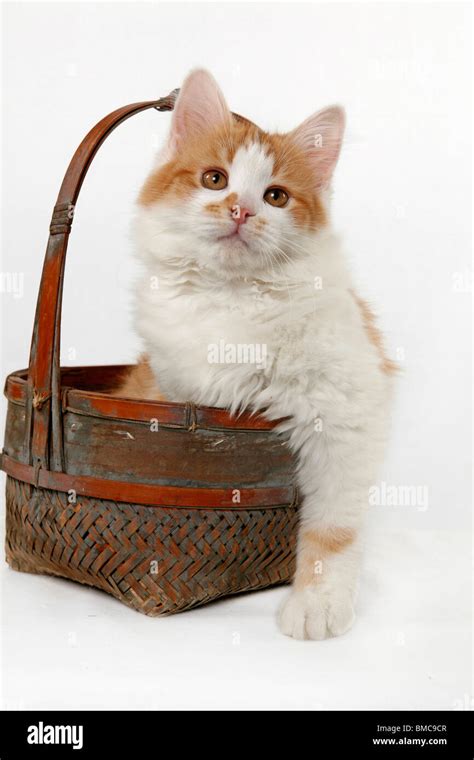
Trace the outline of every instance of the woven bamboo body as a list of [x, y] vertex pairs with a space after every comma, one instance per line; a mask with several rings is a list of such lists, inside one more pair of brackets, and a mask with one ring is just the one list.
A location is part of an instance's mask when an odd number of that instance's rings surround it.
[[15, 570], [61, 576], [104, 590], [134, 609], [152, 616], [181, 611], [229, 594], [259, 589], [289, 581], [293, 571], [294, 542], [296, 513], [294, 508], [238, 510], [165, 508], [119, 503], [84, 496], [75, 505], [69, 503], [67, 494], [35, 487], [8, 477], [6, 494], [7, 514], [6, 554], [9, 565]]

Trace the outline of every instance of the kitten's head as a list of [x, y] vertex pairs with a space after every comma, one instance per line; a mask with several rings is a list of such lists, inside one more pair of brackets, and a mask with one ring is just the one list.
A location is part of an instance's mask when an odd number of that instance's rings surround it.
[[309, 236], [319, 232], [327, 223], [325, 198], [339, 153], [344, 129], [344, 113], [340, 107], [332, 106], [316, 113], [291, 132], [284, 134], [269, 134], [250, 122], [232, 115], [216, 82], [207, 71], [195, 70], [187, 77], [180, 91], [173, 114], [170, 135], [155, 167], [141, 191], [138, 202], [146, 223], [146, 247], [152, 256], [175, 259], [181, 254], [187, 259], [195, 259], [198, 265], [227, 275], [258, 276], [289, 260], [303, 256]]

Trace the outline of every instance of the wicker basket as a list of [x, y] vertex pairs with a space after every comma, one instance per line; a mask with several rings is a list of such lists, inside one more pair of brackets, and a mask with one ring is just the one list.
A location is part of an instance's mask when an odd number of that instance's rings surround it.
[[2, 468], [7, 474], [6, 499], [6, 558], [12, 569], [61, 576], [105, 590], [129, 606], [150, 615], [175, 612], [230, 594], [290, 581], [294, 568], [298, 494], [293, 484], [294, 462], [283, 440], [274, 433], [272, 424], [258, 416], [243, 415], [234, 420], [222, 409], [116, 398], [109, 393], [127, 368], [120, 366], [60, 368], [61, 301], [67, 244], [80, 187], [92, 159], [103, 141], [118, 124], [136, 113], [152, 108], [163, 111], [172, 109], [176, 92], [161, 100], [134, 104], [118, 109], [96, 125], [79, 146], [66, 173], [53, 213], [36, 312], [29, 368], [10, 374], [5, 385], [8, 409]]

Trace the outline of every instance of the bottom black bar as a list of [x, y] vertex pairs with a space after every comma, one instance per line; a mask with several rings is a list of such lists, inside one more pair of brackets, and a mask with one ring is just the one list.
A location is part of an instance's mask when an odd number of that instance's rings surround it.
[[209, 754], [219, 758], [231, 749], [233, 755], [242, 748], [246, 755], [264, 751], [267, 756], [273, 751], [273, 744], [283, 750], [282, 741], [291, 743], [291, 755], [308, 754], [320, 758], [322, 750], [349, 757], [391, 757], [472, 759], [474, 755], [472, 716], [469, 711], [325, 712], [308, 712], [276, 713], [278, 724], [272, 729], [272, 712], [219, 712], [217, 718], [206, 712], [77, 711], [13, 711], [1, 713], [0, 760], [17, 760], [24, 757], [123, 757], [130, 753], [133, 760], [141, 752], [170, 753], [163, 745], [173, 744], [180, 757], [186, 752]]

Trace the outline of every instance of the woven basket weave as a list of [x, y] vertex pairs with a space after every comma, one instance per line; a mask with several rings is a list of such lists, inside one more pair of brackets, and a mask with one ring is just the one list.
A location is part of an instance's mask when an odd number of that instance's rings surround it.
[[[105, 590], [132, 608], [152, 616], [180, 611], [225, 595], [262, 588], [290, 580], [294, 571], [297, 518], [297, 492], [293, 484], [294, 462], [284, 441], [274, 433], [274, 424], [257, 415], [231, 418], [224, 410], [180, 404], [122, 399], [109, 394], [128, 368], [121, 366], [61, 368], [59, 359], [62, 292], [67, 245], [80, 188], [88, 168], [100, 145], [117, 125], [134, 114], [149, 109], [172, 110], [177, 91], [162, 100], [133, 104], [113, 112], [93, 128], [78, 148], [65, 175], [53, 213], [36, 312], [29, 368], [10, 374], [4, 387], [9, 406], [1, 465], [7, 474], [6, 501], [6, 559], [14, 570], [60, 576]], [[149, 424], [157, 420], [158, 431]]]
[[76, 581], [103, 589], [133, 608], [152, 616], [183, 610], [227, 594], [259, 589], [288, 580], [294, 546], [295, 510], [291, 508], [233, 511], [157, 508], [128, 504], [118, 504], [107, 500], [84, 498], [75, 507], [68, 503], [66, 494], [46, 489], [39, 489], [7, 477], [7, 521], [6, 554], [10, 567], [21, 571], [65, 576]]

